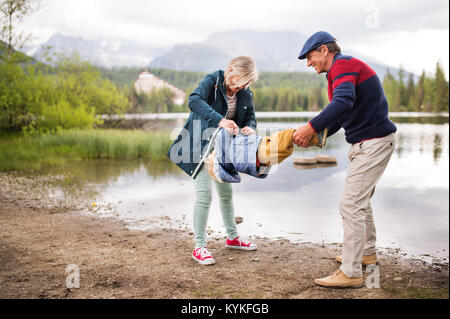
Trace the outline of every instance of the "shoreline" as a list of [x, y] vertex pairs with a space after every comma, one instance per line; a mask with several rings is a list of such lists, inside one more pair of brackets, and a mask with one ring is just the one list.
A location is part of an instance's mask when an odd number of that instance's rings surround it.
[[[340, 253], [339, 244], [294, 243], [286, 239], [257, 238], [258, 250], [254, 252], [244, 252], [225, 249], [223, 238], [210, 237], [207, 245], [218, 263], [211, 266], [201, 266], [190, 258], [193, 240], [188, 231], [161, 229], [142, 231], [128, 229], [126, 223], [116, 218], [102, 218], [80, 213], [85, 203], [78, 197], [69, 198], [56, 191], [52, 197], [46, 188], [52, 189], [50, 181], [29, 179], [16, 173], [0, 173], [0, 218], [3, 229], [0, 236], [0, 298], [215, 298], [250, 298], [259, 299], [272, 298], [307, 299], [314, 298], [448, 298], [448, 262], [428, 264], [422, 261], [391, 254], [383, 249], [378, 251], [380, 288], [340, 289], [329, 289], [314, 285], [314, 278], [328, 275], [339, 267], [333, 256]], [[67, 288], [66, 283], [68, 265], [76, 265], [80, 273], [80, 288]], [[363, 267], [364, 278], [370, 275]]]

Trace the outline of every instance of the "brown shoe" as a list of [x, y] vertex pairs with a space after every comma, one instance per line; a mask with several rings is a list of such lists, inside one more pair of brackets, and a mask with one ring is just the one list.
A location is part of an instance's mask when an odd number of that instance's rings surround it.
[[349, 288], [347, 287], [359, 288], [363, 286], [364, 281], [362, 277], [360, 278], [350, 278], [345, 275], [339, 268], [337, 271], [336, 271], [331, 275], [330, 276], [318, 279], [315, 279], [315, 283], [320, 286], [332, 288]]
[[[376, 254], [372, 254], [374, 255], [364, 256], [363, 254], [362, 260], [362, 264], [365, 266], [370, 265], [374, 265], [378, 264], [377, 258]], [[339, 255], [335, 257], [336, 261], [337, 261], [340, 263], [342, 263], [342, 257], [343, 256]]]

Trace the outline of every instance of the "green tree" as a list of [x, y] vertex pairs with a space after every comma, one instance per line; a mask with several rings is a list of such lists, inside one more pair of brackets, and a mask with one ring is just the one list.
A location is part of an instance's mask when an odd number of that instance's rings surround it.
[[448, 111], [449, 103], [449, 85], [445, 78], [444, 72], [439, 62], [436, 64], [435, 81], [435, 87], [436, 89], [433, 101], [432, 107], [434, 112], [439, 112]]
[[405, 76], [405, 71], [401, 65], [398, 71], [398, 78], [396, 90], [394, 100], [394, 104], [398, 110], [402, 111], [406, 111], [407, 99], [406, 95]]
[[423, 103], [425, 92], [424, 84], [426, 75], [424, 70], [419, 78], [417, 85], [415, 87], [414, 97], [413, 108], [414, 111], [422, 111], [423, 107]]
[[90, 128], [101, 122], [96, 118], [96, 114], [114, 114], [126, 112], [129, 107], [128, 98], [121, 93], [119, 89], [108, 80], [102, 77], [99, 71], [80, 59], [79, 55], [75, 53], [68, 57], [60, 56], [58, 61], [54, 62], [52, 67], [37, 63], [17, 63], [15, 56], [21, 53], [13, 52], [10, 59], [0, 60], [0, 130], [7, 131], [43, 132], [69, 128]]
[[414, 75], [411, 73], [409, 73], [407, 86], [406, 87], [405, 97], [405, 101], [407, 101], [406, 106], [408, 111], [414, 111], [415, 109], [413, 105], [415, 100], [415, 92]]
[[431, 112], [433, 109], [433, 103], [436, 91], [436, 83], [434, 79], [432, 77], [426, 76], [424, 80], [424, 94], [423, 107], [423, 111], [427, 112]]
[[383, 81], [383, 86], [386, 97], [388, 101], [390, 111], [394, 111], [398, 109], [399, 103], [398, 98], [396, 98], [398, 83], [397, 85], [397, 81], [388, 68], [387, 71]]

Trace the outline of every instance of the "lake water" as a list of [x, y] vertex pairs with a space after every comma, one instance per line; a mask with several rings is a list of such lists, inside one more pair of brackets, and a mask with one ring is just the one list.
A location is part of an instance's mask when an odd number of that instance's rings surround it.
[[[397, 147], [372, 199], [379, 247], [397, 248], [409, 256], [433, 256], [448, 261], [449, 237], [449, 126], [447, 117], [442, 124], [421, 124], [428, 121], [415, 120], [422, 123], [405, 123], [401, 120], [396, 121], [398, 129], [396, 135]], [[295, 242], [338, 243], [342, 241], [342, 222], [338, 210], [338, 203], [343, 190], [348, 161], [347, 154], [349, 148], [342, 130], [329, 139], [325, 148], [295, 149], [295, 153], [278, 166], [272, 168], [272, 172], [264, 181], [241, 174], [242, 183], [233, 185], [235, 214], [244, 218], [244, 222], [238, 226], [240, 234], [250, 237], [286, 238]], [[192, 230], [192, 213], [194, 202], [194, 188], [191, 179], [171, 162], [146, 163], [129, 162], [107, 162], [78, 165], [76, 175], [90, 180], [99, 191], [99, 195], [93, 200], [98, 204], [94, 214], [101, 216], [113, 216], [125, 221], [131, 229], [147, 230], [156, 227], [166, 227]], [[298, 156], [314, 156], [318, 154], [334, 155], [338, 160], [338, 165], [329, 167], [316, 167], [304, 169], [294, 164], [293, 159]], [[208, 225], [211, 236], [225, 236], [216, 194], [214, 194]], [[280, 130], [286, 128], [295, 128], [305, 122], [300, 120], [259, 122], [259, 130], [262, 135], [270, 130]]]

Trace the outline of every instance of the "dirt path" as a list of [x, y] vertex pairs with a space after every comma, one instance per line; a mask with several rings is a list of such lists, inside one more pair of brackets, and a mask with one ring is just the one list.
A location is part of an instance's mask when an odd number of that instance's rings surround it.
[[[0, 235], [0, 298], [448, 298], [448, 264], [425, 265], [420, 260], [408, 260], [383, 252], [379, 253], [380, 288], [342, 289], [327, 289], [314, 285], [314, 278], [327, 275], [337, 269], [338, 265], [333, 258], [340, 250], [340, 245], [296, 244], [283, 240], [271, 241], [267, 239], [257, 239], [258, 248], [256, 252], [231, 251], [224, 248], [224, 238], [211, 238], [208, 246], [218, 263], [212, 266], [202, 266], [195, 263], [190, 257], [192, 249], [192, 236], [185, 232], [161, 229], [150, 232], [128, 230], [123, 223], [115, 219], [102, 219], [82, 214], [76, 210], [78, 206], [66, 199], [64, 206], [56, 200], [49, 202], [39, 190], [39, 183], [32, 183], [25, 178], [20, 179], [16, 174], [0, 173], [0, 222], [2, 229]], [[66, 288], [67, 265], [76, 265], [80, 273], [80, 288]]]

